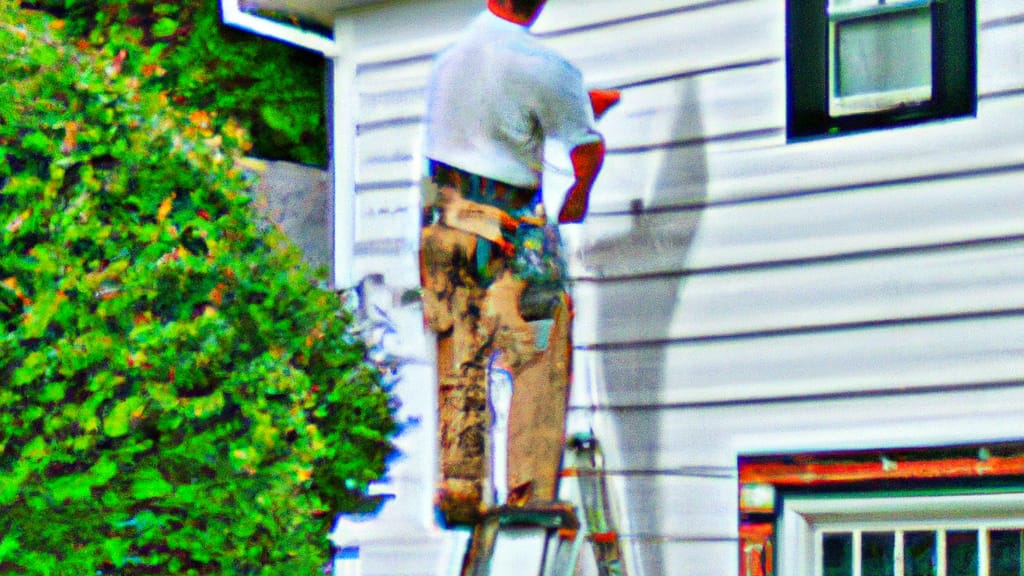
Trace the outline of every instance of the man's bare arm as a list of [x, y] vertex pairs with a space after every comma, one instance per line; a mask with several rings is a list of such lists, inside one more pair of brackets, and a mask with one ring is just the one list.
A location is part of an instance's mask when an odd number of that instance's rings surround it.
[[[603, 141], [577, 146], [570, 154], [576, 181], [567, 193], [565, 202], [559, 214], [559, 223], [574, 223], [582, 221], [586, 214], [589, 201], [590, 190], [603, 163], [605, 148]], [[621, 92], [617, 90], [590, 90], [588, 94], [595, 118], [600, 119], [609, 109], [617, 104], [621, 97]]]

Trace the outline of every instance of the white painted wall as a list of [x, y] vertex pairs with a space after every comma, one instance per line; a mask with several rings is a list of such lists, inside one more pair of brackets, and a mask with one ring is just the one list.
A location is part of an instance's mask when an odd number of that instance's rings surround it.
[[[1024, 438], [1024, 304], [1024, 0], [979, 0], [978, 116], [794, 144], [786, 143], [784, 0], [552, 0], [534, 29], [577, 64], [593, 87], [622, 87], [623, 102], [600, 123], [611, 149], [586, 224], [565, 228], [577, 307], [574, 421], [591, 422], [606, 446], [611, 485], [621, 507], [630, 575], [734, 575], [737, 570], [736, 458], [738, 454], [934, 445]], [[406, 0], [350, 13], [353, 112], [354, 278], [383, 273], [395, 294], [416, 286], [417, 205], [424, 89], [431, 56], [484, 6], [481, 0]], [[364, 574], [402, 575], [388, 559], [398, 552], [422, 574], [436, 574], [446, 558], [435, 530], [423, 527], [424, 540], [381, 537], [365, 558]], [[407, 487], [393, 507], [429, 508], [430, 479], [421, 467], [394, 470]], [[408, 413], [429, 420], [432, 405], [420, 394], [434, 385], [429, 369], [410, 373]], [[416, 321], [405, 323], [418, 361], [433, 360]], [[406, 449], [432, 451], [433, 435], [418, 431]], [[556, 198], [565, 178], [552, 173], [547, 197]]]

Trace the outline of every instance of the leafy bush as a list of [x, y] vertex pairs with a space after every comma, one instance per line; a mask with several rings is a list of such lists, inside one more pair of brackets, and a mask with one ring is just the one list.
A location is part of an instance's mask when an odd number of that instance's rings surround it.
[[67, 45], [61, 38], [63, 23], [20, 9], [15, 0], [0, 0], [0, 197], [0, 574], [308, 574], [323, 562], [324, 540], [333, 512], [362, 508], [364, 485], [382, 475], [394, 430], [393, 409], [378, 371], [363, 361], [365, 349], [335, 295], [314, 286], [296, 251], [274, 227], [260, 222], [248, 205], [246, 176], [236, 161], [246, 146], [245, 131], [229, 119], [218, 133], [212, 113], [177, 111], [167, 93], [155, 89], [143, 72], [161, 60], [158, 46], [129, 62], [125, 52]]
[[226, 27], [221, 23], [218, 0], [189, 0], [181, 3], [159, 0], [41, 0], [33, 3], [65, 18], [68, 33], [116, 53], [124, 49], [129, 60], [150, 57], [150, 65], [146, 71], [177, 105], [220, 112], [213, 122], [218, 129], [231, 117], [239, 122], [252, 134], [255, 154], [263, 158], [291, 160], [317, 166], [326, 166], [327, 143], [325, 113], [325, 61], [322, 56]]

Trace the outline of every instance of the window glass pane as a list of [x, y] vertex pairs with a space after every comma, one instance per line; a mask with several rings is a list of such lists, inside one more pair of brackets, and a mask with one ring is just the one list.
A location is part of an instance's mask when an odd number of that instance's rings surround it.
[[978, 531], [948, 531], [946, 535], [946, 548], [947, 576], [978, 576]]
[[862, 549], [861, 554], [863, 576], [894, 576], [894, 556], [895, 534], [891, 532], [864, 532], [862, 536]]
[[1021, 530], [992, 530], [990, 534], [990, 576], [1021, 576]]
[[836, 90], [839, 97], [863, 94], [868, 94], [920, 87], [930, 87], [932, 83], [931, 10], [927, 7], [842, 21], [836, 24]]
[[851, 533], [824, 533], [823, 538], [823, 576], [852, 576], [853, 549], [853, 539]]
[[934, 576], [936, 561], [936, 534], [932, 532], [906, 532], [904, 536], [904, 576]]

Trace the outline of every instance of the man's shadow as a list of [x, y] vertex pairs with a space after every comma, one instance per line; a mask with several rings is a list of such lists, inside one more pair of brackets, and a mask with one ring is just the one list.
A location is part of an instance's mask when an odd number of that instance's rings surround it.
[[[575, 335], [580, 355], [601, 354], [593, 375], [603, 393], [594, 415], [614, 423], [615, 437], [597, 438], [619, 454], [608, 454], [610, 476], [621, 476], [624, 490], [618, 494], [618, 508], [630, 516], [622, 546], [642, 575], [652, 576], [666, 573], [662, 536], [678, 535], [682, 526], [672, 524], [664, 512], [671, 484], [659, 472], [672, 463], [664, 462], [659, 449], [668, 442], [687, 442], [686, 438], [668, 439], [663, 431], [663, 411], [657, 409], [670, 386], [678, 387], [687, 383], [670, 382], [664, 342], [673, 336], [670, 332], [672, 319], [677, 316], [686, 277], [688, 254], [699, 225], [707, 194], [708, 170], [699, 97], [699, 80], [691, 77], [672, 81], [672, 85], [623, 87], [623, 115], [617, 119], [620, 123], [644, 116], [671, 122], [664, 145], [615, 149], [615, 134], [608, 134], [609, 153], [605, 167], [616, 190], [595, 190], [595, 205], [602, 196], [634, 194], [628, 211], [602, 214], [597, 208], [584, 226], [576, 254], [579, 283], [588, 283], [597, 305], [586, 309], [598, 317], [576, 322], [597, 333]], [[631, 98], [646, 99], [653, 89], [659, 91], [661, 104], [625, 105]], [[623, 190], [623, 173], [636, 175], [630, 190]], [[664, 98], [666, 90], [674, 90], [674, 100]], [[675, 510], [670, 517], [678, 520], [681, 511]], [[608, 228], [623, 230], [609, 236]], [[575, 386], [587, 385], [577, 379]]]

